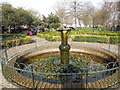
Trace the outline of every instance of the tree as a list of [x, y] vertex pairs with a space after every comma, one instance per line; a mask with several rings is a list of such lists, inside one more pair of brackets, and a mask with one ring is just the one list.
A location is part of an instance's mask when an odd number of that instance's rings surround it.
[[43, 15], [42, 16], [42, 23], [40, 27], [41, 27], [42, 32], [43, 32], [48, 28], [49, 28], [48, 18]]
[[75, 29], [77, 26], [77, 6], [79, 6], [79, 5], [78, 1], [74, 0], [70, 1], [67, 1], [67, 6], [66, 10], [68, 15], [70, 24], [74, 24]]
[[103, 26], [106, 27], [111, 27], [111, 30], [115, 30], [115, 26], [118, 24], [118, 20], [117, 19], [119, 18], [117, 18], [119, 14], [119, 12], [117, 10], [117, 2], [104, 2], [101, 9], [100, 8], [101, 12], [101, 16], [100, 20], [101, 20]]
[[83, 23], [85, 26], [86, 28], [89, 24], [90, 26], [90, 22], [91, 20], [90, 15], [86, 12], [85, 13], [81, 15], [81, 19], [83, 22]]
[[15, 30], [15, 27], [20, 27], [22, 25], [26, 25], [31, 26], [33, 23], [36, 24], [37, 27], [39, 21], [38, 18], [32, 15], [31, 12], [28, 11], [22, 8], [17, 8], [11, 7], [13, 6], [7, 3], [3, 3], [2, 6], [2, 22], [3, 26], [8, 27], [8, 31], [10, 34], [11, 30], [11, 27], [14, 27]]
[[[120, 14], [118, 14], [117, 21], [118, 21], [117, 30], [120, 31]], [[117, 11], [120, 12], [120, 0], [117, 4]]]
[[17, 22], [21, 25], [26, 25], [24, 24], [31, 25], [32, 21], [33, 23], [33, 18], [29, 11], [25, 10], [21, 8], [20, 8], [16, 10], [18, 11], [16, 12], [20, 15], [17, 15], [17, 16], [19, 20]]
[[66, 0], [62, 1], [58, 3], [57, 4], [56, 10], [55, 11], [57, 16], [58, 16], [61, 23], [60, 22], [61, 26], [65, 26], [73, 24], [72, 23], [72, 21], [70, 13], [68, 7], [69, 6], [67, 2], [65, 1]]
[[97, 8], [90, 2], [79, 2], [78, 0], [74, 0], [68, 1], [70, 0], [63, 0], [65, 1], [60, 3], [59, 2], [58, 7], [56, 11], [58, 16], [59, 17], [62, 24], [65, 24], [65, 21], [67, 21], [66, 26], [67, 24], [71, 25], [70, 24], [72, 25], [75, 24], [75, 27], [78, 20], [80, 27], [82, 23], [83, 24], [86, 26], [94, 26], [92, 27], [100, 26], [107, 27], [107, 29], [110, 25], [113, 26], [117, 25], [119, 23], [119, 19], [118, 19], [120, 16], [119, 17], [119, 12], [117, 7], [119, 7], [118, 3], [116, 2], [103, 2], [101, 5], [101, 7]]
[[86, 26], [90, 25], [88, 26], [93, 25], [94, 28], [95, 24], [94, 26], [95, 22], [95, 10], [96, 12], [95, 8], [91, 2], [78, 2], [77, 9], [77, 18], [80, 24], [81, 24], [81, 22]]
[[57, 12], [56, 10], [56, 15], [59, 17], [61, 24], [62, 27], [64, 23], [65, 25], [66, 21], [65, 23], [66, 18], [65, 20], [66, 17], [64, 8], [62, 9], [63, 8], [58, 8]]
[[[12, 6], [10, 4], [7, 3], [2, 4], [2, 24], [3, 24], [3, 26], [8, 26], [8, 32], [10, 33], [10, 26], [14, 24], [14, 13], [15, 13], [15, 9], [12, 8]], [[13, 20], [13, 21], [12, 20]], [[12, 21], [12, 22], [11, 22]]]
[[58, 15], [54, 15], [52, 12], [49, 16], [48, 14], [48, 19], [49, 27], [50, 29], [54, 28], [52, 29], [58, 29], [56, 28], [60, 27], [60, 21], [58, 17], [56, 16]]

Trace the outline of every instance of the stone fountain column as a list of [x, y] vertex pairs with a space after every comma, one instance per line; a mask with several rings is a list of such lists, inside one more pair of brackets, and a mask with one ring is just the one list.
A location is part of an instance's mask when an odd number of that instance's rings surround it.
[[59, 46], [60, 54], [61, 64], [65, 66], [69, 64], [69, 55], [70, 45], [68, 43], [68, 32], [71, 30], [69, 29], [65, 28], [63, 29], [57, 30], [61, 32], [61, 45]]

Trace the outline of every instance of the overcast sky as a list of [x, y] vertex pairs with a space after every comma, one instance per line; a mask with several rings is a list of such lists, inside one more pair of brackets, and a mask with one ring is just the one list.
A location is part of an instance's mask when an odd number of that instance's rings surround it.
[[[63, 0], [0, 0], [0, 3], [4, 2], [8, 2], [8, 3], [12, 4], [12, 6], [17, 8], [18, 7], [22, 7], [26, 9], [33, 9], [37, 11], [42, 15], [42, 14], [46, 16], [49, 14], [51, 13], [49, 12], [54, 12], [54, 9], [57, 2], [61, 1]], [[77, 0], [80, 1], [90, 1], [95, 5], [97, 6], [100, 2], [101, 3], [102, 0]], [[68, 1], [73, 1], [71, 0], [70, 0]]]

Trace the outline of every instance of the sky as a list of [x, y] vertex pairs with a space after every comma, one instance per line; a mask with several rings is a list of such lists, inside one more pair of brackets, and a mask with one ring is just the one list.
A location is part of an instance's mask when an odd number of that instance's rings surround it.
[[[13, 7], [17, 8], [18, 7], [22, 7], [27, 10], [30, 9], [32, 9], [38, 11], [41, 15], [45, 15], [46, 16], [52, 12], [54, 12], [55, 9], [54, 9], [57, 2], [61, 1], [65, 1], [63, 0], [0, 0], [0, 3], [4, 2], [8, 2], [8, 3], [12, 4]], [[80, 1], [91, 1], [95, 6], [99, 5], [99, 2], [100, 4], [102, 0], [77, 0]], [[70, 1], [72, 0], [68, 0]]]

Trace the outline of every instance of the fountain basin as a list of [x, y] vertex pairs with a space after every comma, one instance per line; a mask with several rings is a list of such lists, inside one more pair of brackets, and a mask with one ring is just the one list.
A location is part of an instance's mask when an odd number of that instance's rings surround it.
[[[52, 72], [52, 70], [50, 70], [50, 72], [43, 70], [49, 68], [55, 69], [57, 66], [54, 67], [50, 66], [45, 68], [41, 65], [36, 66], [38, 64], [33, 64], [36, 62], [40, 64], [41, 62], [47, 64], [44, 64], [44, 66], [48, 64], [46, 59], [50, 57], [53, 57], [58, 58], [57, 62], [58, 61], [59, 62], [59, 57], [60, 51], [59, 53], [58, 45], [48, 46], [47, 45], [43, 48], [44, 47], [35, 48], [21, 52], [15, 55], [8, 60], [9, 61], [2, 62], [3, 75], [4, 75], [6, 79], [19, 86], [29, 88], [35, 87], [36, 88], [41, 88], [40, 83], [45, 83], [51, 85], [55, 85], [55, 87], [57, 87], [56, 85], [58, 85], [59, 88], [71, 86], [69, 85], [76, 85], [81, 86], [84, 84], [85, 86], [83, 87], [87, 87], [85, 83], [90, 83], [98, 81], [104, 79], [113, 75], [116, 73], [117, 73], [118, 66], [119, 66], [117, 62], [117, 56], [113, 53], [103, 49], [90, 47], [91, 46], [82, 46], [78, 45], [76, 46], [72, 46], [71, 50], [70, 51], [70, 57], [75, 57], [75, 59], [70, 61], [70, 64], [76, 65], [75, 61], [76, 62], [81, 63], [80, 60], [85, 61], [92, 61], [92, 62], [95, 66], [99, 65], [99, 67], [104, 67], [101, 69], [96, 68], [94, 69], [90, 69], [90, 68], [94, 66], [90, 66], [89, 64], [87, 68], [82, 67], [88, 71], [86, 71], [75, 73], [62, 73], [55, 71], [57, 72]], [[69, 81], [67, 86], [67, 84], [60, 83], [60, 77], [61, 75], [66, 77], [67, 76], [69, 75], [71, 77], [75, 75], [79, 76], [80, 80], [78, 82], [76, 81], [72, 83], [70, 82]], [[21, 80], [22, 78], [28, 80], [27, 84], [26, 84]], [[106, 75], [102, 78], [97, 77], [98, 74], [103, 75], [101, 74]], [[104, 87], [102, 88], [105, 88], [113, 85], [112, 81], [111, 84], [107, 85]], [[36, 68], [39, 66], [40, 70], [36, 71], [35, 70], [34, 68]], [[31, 74], [34, 74], [34, 79], [33, 81]], [[33, 71], [29, 68], [32, 68], [29, 66], [33, 66]], [[29, 83], [32, 82], [33, 82], [34, 80], [34, 84], [35, 85]], [[119, 80], [114, 83], [115, 84], [119, 82]], [[86, 81], [89, 76], [89, 80], [86, 82]], [[98, 78], [93, 80], [93, 77]], [[109, 69], [113, 69], [111, 71], [107, 70]], [[16, 73], [11, 73], [11, 72], [15, 72]], [[83, 78], [84, 78], [84, 80], [80, 79]], [[110, 74], [106, 74], [106, 72], [108, 73]], [[78, 83], [81, 82], [82, 80], [82, 83]], [[46, 60], [46, 62], [43, 61]], [[41, 76], [43, 77], [38, 77]], [[48, 60], [49, 62], [49, 59]], [[51, 87], [52, 89], [52, 86]]]

